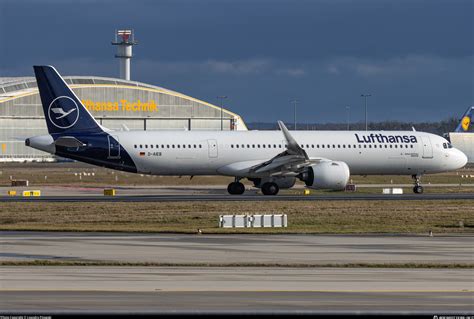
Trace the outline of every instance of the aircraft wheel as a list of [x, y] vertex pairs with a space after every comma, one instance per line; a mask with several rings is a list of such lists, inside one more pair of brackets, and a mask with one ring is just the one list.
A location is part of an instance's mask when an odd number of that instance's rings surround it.
[[261, 190], [264, 195], [275, 195], [279, 192], [279, 188], [277, 184], [272, 182], [267, 182], [262, 185]]
[[245, 190], [245, 186], [242, 183], [238, 182], [233, 182], [229, 184], [227, 188], [229, 194], [234, 195], [239, 195], [243, 194]]
[[416, 185], [415, 187], [414, 185], [413, 192], [417, 194], [422, 194], [424, 189], [423, 188], [421, 185]]

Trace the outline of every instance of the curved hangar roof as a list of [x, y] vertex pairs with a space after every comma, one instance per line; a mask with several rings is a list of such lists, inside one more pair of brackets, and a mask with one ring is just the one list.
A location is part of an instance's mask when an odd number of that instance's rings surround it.
[[[120, 120], [125, 120], [125, 124], [131, 124], [130, 129], [220, 129], [221, 108], [211, 104], [171, 90], [139, 82], [112, 78], [89, 76], [65, 76], [64, 79], [70, 86], [89, 110], [105, 126], [116, 130]], [[43, 117], [36, 81], [34, 77], [17, 77], [7, 78], [0, 78], [0, 117], [31, 118]], [[224, 130], [247, 130], [246, 125], [238, 114], [222, 108], [222, 114], [224, 125]], [[133, 119], [150, 119], [142, 126], [141, 124], [135, 125], [128, 120]], [[162, 120], [167, 120], [167, 124]]]

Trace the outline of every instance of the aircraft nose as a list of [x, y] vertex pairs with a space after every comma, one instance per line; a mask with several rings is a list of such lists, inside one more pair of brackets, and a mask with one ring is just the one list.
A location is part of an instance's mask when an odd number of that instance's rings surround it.
[[456, 149], [456, 163], [457, 168], [461, 168], [463, 167], [467, 164], [468, 160], [467, 156], [461, 151]]

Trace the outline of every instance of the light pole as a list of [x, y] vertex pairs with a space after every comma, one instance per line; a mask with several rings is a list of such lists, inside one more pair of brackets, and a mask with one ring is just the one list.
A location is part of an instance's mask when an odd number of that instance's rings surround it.
[[347, 120], [347, 130], [350, 130], [350, 106], [346, 106]]
[[217, 96], [218, 101], [220, 99], [221, 99], [220, 110], [221, 131], [223, 130], [223, 100], [227, 98], [227, 96]]
[[290, 103], [293, 103], [294, 105], [294, 130], [296, 130], [296, 111], [297, 103], [298, 103], [300, 102], [296, 99], [294, 97], [291, 101], [290, 99]]
[[365, 98], [365, 129], [367, 132], [368, 128], [368, 124], [367, 109], [367, 97], [369, 97], [372, 95], [370, 94], [360, 94], [362, 95], [360, 96]]

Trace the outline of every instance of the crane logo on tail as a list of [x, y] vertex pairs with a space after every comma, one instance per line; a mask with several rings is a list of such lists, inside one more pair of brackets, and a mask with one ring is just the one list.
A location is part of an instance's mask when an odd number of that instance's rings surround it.
[[470, 125], [470, 121], [471, 121], [469, 116], [465, 116], [462, 120], [461, 124], [462, 128], [464, 131], [468, 131]]
[[79, 117], [79, 109], [75, 101], [71, 98], [67, 96], [59, 96], [53, 100], [49, 106], [48, 111], [48, 116], [51, 123], [55, 126], [61, 129], [66, 129], [72, 127], [78, 121]]

